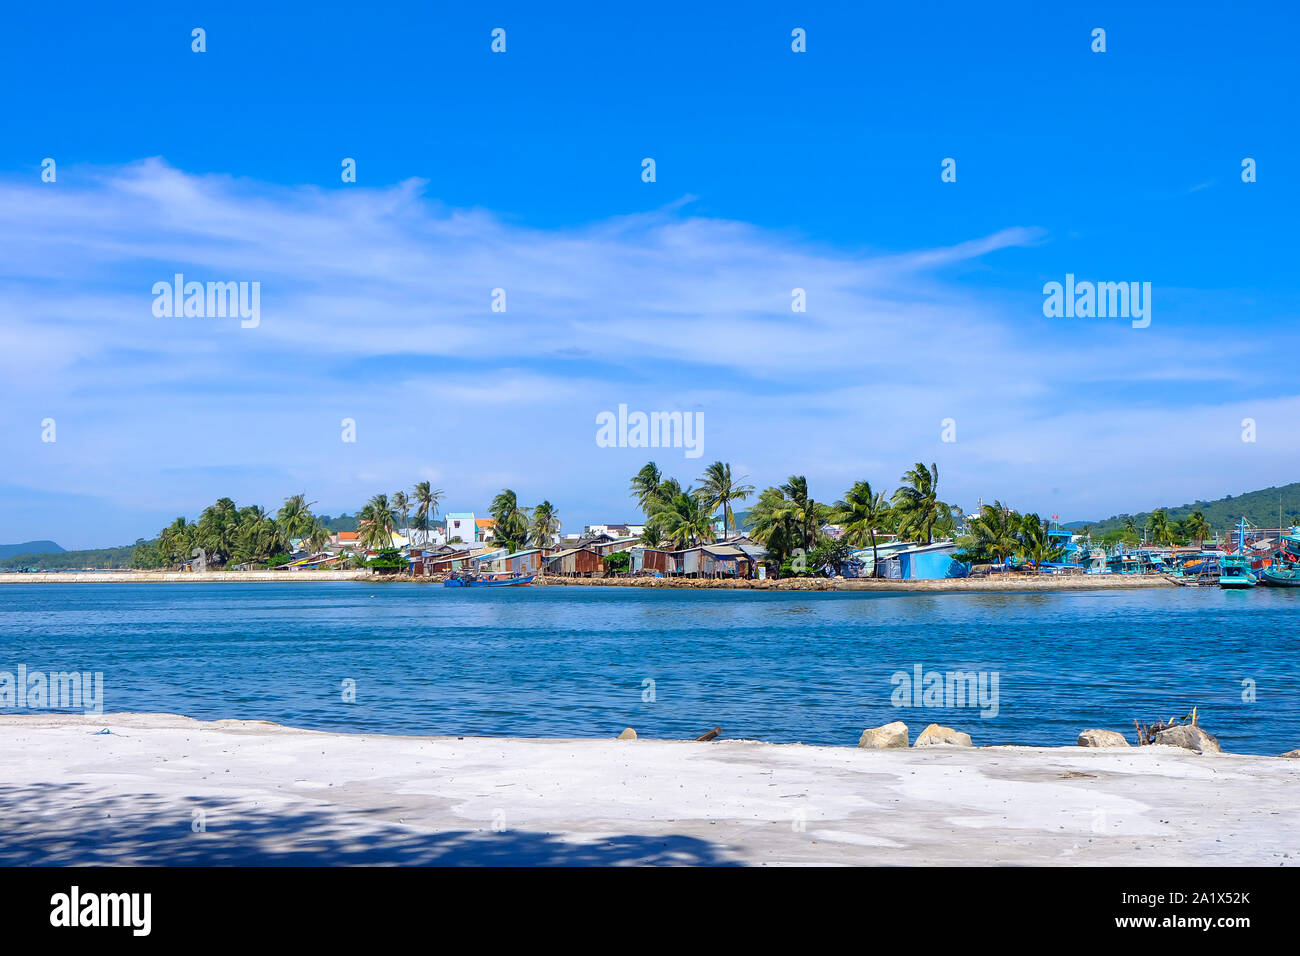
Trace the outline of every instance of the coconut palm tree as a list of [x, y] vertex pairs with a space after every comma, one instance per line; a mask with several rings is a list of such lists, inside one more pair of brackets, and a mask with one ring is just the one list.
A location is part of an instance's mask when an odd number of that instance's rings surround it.
[[658, 526], [652, 521], [644, 525], [639, 539], [641, 544], [647, 547], [657, 549], [663, 545], [664, 541], [662, 532]]
[[295, 494], [285, 499], [284, 504], [277, 513], [275, 520], [286, 537], [290, 539], [303, 539], [308, 538], [317, 522], [310, 508], [317, 502], [307, 502], [304, 494]]
[[495, 544], [512, 551], [517, 550], [527, 539], [529, 526], [528, 511], [519, 507], [515, 492], [509, 489], [504, 489], [495, 496], [490, 505], [490, 513], [494, 519], [493, 536]]
[[409, 529], [409, 515], [411, 504], [411, 500], [404, 490], [399, 490], [392, 495], [391, 506], [395, 516], [400, 518], [400, 529], [405, 530]]
[[821, 529], [825, 523], [830, 511], [827, 506], [817, 502], [810, 497], [806, 476], [792, 476], [778, 489], [794, 508], [794, 519], [798, 528], [799, 546], [810, 552], [817, 544]]
[[361, 545], [368, 548], [381, 548], [392, 547], [395, 517], [387, 495], [378, 493], [358, 512], [358, 528]]
[[781, 488], [769, 487], [760, 493], [754, 508], [750, 511], [747, 521], [750, 535], [765, 547], [778, 568], [798, 549], [803, 546], [803, 533], [799, 507], [785, 493]]
[[724, 521], [724, 538], [729, 536], [734, 516], [731, 506], [732, 501], [743, 501], [755, 492], [754, 486], [743, 483], [743, 478], [734, 483], [729, 463], [717, 461], [707, 467], [704, 475], [699, 480], [702, 486], [696, 491], [711, 514], [716, 509], [721, 508]]
[[197, 524], [196, 546], [203, 548], [213, 563], [222, 564], [228, 561], [235, 548], [240, 521], [239, 512], [231, 498], [222, 497], [202, 512]]
[[166, 565], [178, 565], [192, 557], [198, 528], [183, 516], [178, 518], [160, 533], [156, 548], [159, 556]]
[[688, 548], [701, 543], [709, 543], [713, 541], [712, 514], [692, 488], [678, 493], [654, 514], [650, 521], [657, 526], [666, 540], [676, 549]]
[[1150, 533], [1151, 541], [1157, 545], [1172, 544], [1172, 529], [1169, 523], [1166, 511], [1162, 509], [1157, 509], [1148, 516], [1147, 529]]
[[901, 536], [909, 540], [924, 540], [927, 544], [932, 543], [935, 528], [942, 523], [945, 512], [951, 514], [950, 507], [937, 498], [938, 465], [932, 464], [928, 470], [922, 462], [918, 462], [900, 478], [905, 484], [893, 493], [893, 507], [899, 518], [898, 531]]
[[1050, 524], [1033, 513], [1020, 516], [1020, 543], [1019, 553], [1039, 567], [1044, 563], [1058, 560], [1064, 549], [1053, 542], [1049, 534]]
[[637, 474], [633, 476], [629, 490], [643, 514], [649, 515], [651, 502], [659, 498], [660, 486], [663, 480], [662, 472], [652, 460], [646, 464]]
[[957, 540], [959, 547], [964, 551], [992, 561], [1002, 562], [1017, 552], [1022, 544], [1020, 537], [1022, 522], [1020, 516], [996, 500], [992, 505], [983, 505], [979, 515], [968, 522], [969, 534]]
[[533, 509], [528, 535], [534, 547], [545, 548], [551, 546], [559, 532], [561, 525], [555, 510], [549, 501], [545, 500]]
[[331, 536], [329, 530], [317, 520], [313, 526], [307, 537], [308, 547], [312, 553], [318, 553], [324, 551], [330, 542]]
[[288, 541], [283, 531], [265, 509], [259, 506], [250, 506], [240, 510], [241, 519], [238, 530], [237, 539], [232, 558], [239, 563], [254, 561], [265, 561], [277, 555], [286, 553], [289, 546]]
[[415, 507], [415, 528], [421, 532], [421, 544], [427, 544], [428, 538], [428, 533], [432, 519], [436, 518], [438, 506], [444, 493], [441, 489], [432, 489], [430, 481], [416, 482], [413, 491]]
[[1195, 541], [1198, 548], [1203, 548], [1205, 538], [1211, 534], [1212, 530], [1201, 511], [1196, 509], [1185, 521], [1185, 526], [1189, 537]]
[[865, 547], [869, 543], [873, 553], [873, 577], [878, 566], [878, 557], [876, 533], [887, 519], [890, 510], [885, 493], [873, 491], [868, 481], [858, 481], [847, 491], [844, 499], [837, 501], [832, 512], [832, 520], [844, 528], [843, 542], [858, 547]]

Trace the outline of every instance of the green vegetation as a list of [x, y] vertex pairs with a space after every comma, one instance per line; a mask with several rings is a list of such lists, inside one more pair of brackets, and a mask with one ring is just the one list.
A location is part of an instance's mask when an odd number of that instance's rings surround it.
[[[35, 553], [20, 553], [0, 560], [0, 569], [13, 570], [43, 570], [56, 571], [90, 569], [122, 569], [130, 566], [131, 557], [136, 548], [150, 543], [142, 539], [135, 544], [111, 548]], [[53, 542], [38, 542], [39, 545]]]
[[655, 462], [649, 462], [631, 479], [630, 492], [647, 519], [640, 541], [650, 547], [688, 548], [698, 544], [712, 542], [715, 537], [713, 526], [715, 513], [721, 509], [725, 529], [733, 527], [736, 519], [731, 504], [753, 495], [753, 487], [732, 476], [730, 465], [719, 461], [707, 466], [698, 488], [690, 487], [683, 489], [677, 479], [665, 478]]
[[6, 559], [21, 555], [45, 555], [62, 553], [66, 550], [53, 541], [47, 540], [36, 540], [14, 544], [0, 545], [0, 560]]
[[421, 538], [417, 543], [425, 545], [432, 520], [436, 515], [438, 506], [445, 492], [439, 489], [432, 489], [430, 481], [420, 481], [413, 488], [413, 500], [416, 509], [415, 513], [414, 530], [420, 532]]
[[[901, 477], [902, 485], [892, 496], [874, 490], [868, 481], [857, 481], [833, 507], [813, 499], [805, 476], [791, 475], [785, 483], [761, 491], [753, 508], [736, 516], [730, 506], [753, 495], [755, 488], [733, 478], [729, 464], [717, 461], [707, 468], [698, 488], [682, 488], [678, 480], [665, 476], [654, 462], [649, 462], [632, 478], [629, 492], [648, 519], [640, 541], [650, 547], [681, 549], [713, 541], [716, 516], [720, 510], [725, 530], [733, 527], [737, 516], [749, 535], [767, 549], [769, 566], [781, 576], [840, 572], [854, 549], [872, 547], [875, 554], [879, 535], [890, 534], [907, 541], [932, 542], [935, 537], [952, 534], [962, 513], [938, 498], [938, 466], [918, 463]], [[837, 540], [821, 530], [827, 524], [837, 524], [844, 532]]]
[[[1163, 512], [1166, 520], [1174, 529], [1174, 535], [1192, 541], [1230, 532], [1242, 517], [1258, 527], [1277, 527], [1280, 507], [1282, 523], [1286, 526], [1300, 524], [1300, 482], [1277, 486], [1210, 501], [1201, 500], [1175, 507], [1168, 507], [1149, 512], [1116, 515], [1098, 522], [1072, 522], [1064, 527], [1073, 530], [1089, 527], [1095, 541], [1116, 529], [1126, 529], [1140, 538], [1140, 531], [1147, 528], [1156, 511]], [[1198, 512], [1206, 528], [1192, 534], [1193, 528], [1178, 524], [1192, 517]]]
[[405, 571], [408, 567], [408, 561], [401, 556], [400, 548], [384, 548], [377, 551], [375, 556], [369, 559], [365, 564], [369, 567], [382, 572]]
[[1050, 523], [1033, 513], [1022, 515], [1005, 506], [998, 500], [991, 505], [984, 505], [979, 514], [968, 521], [968, 534], [956, 538], [960, 560], [998, 564], [1009, 558], [1018, 557], [1035, 564], [1060, 560], [1064, 549], [1052, 541], [1048, 534]]

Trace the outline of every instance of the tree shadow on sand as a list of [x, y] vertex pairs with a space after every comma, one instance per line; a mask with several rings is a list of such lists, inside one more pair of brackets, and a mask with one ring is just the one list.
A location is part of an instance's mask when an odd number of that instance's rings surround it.
[[[127, 796], [108, 794], [84, 784], [38, 784], [0, 787], [0, 866], [80, 865], [245, 866], [331, 866], [346, 865], [485, 866], [740, 865], [724, 846], [682, 835], [608, 835], [578, 843], [544, 832], [475, 830], [437, 831], [392, 822], [399, 812], [396, 808], [357, 809], [297, 802], [286, 811], [215, 799], [178, 799], [149, 794]], [[195, 832], [196, 811], [201, 811], [204, 829]]]

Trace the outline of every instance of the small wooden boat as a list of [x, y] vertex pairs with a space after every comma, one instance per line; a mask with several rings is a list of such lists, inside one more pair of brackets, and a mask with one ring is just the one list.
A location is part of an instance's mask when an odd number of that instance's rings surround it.
[[444, 582], [444, 587], [500, 587], [523, 586], [530, 585], [534, 575], [522, 575], [505, 572], [486, 572], [482, 573], [458, 572], [448, 577]]

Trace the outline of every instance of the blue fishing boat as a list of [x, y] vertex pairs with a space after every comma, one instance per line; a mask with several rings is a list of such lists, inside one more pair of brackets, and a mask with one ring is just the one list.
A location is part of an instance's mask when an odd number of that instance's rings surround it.
[[1273, 587], [1300, 587], [1300, 569], [1294, 565], [1289, 566], [1281, 565], [1275, 565], [1260, 570], [1258, 584]]
[[1300, 587], [1300, 530], [1292, 528], [1290, 533], [1281, 536], [1278, 551], [1274, 554], [1271, 564], [1259, 572], [1259, 584], [1272, 587]]
[[1218, 580], [1219, 588], [1230, 589], [1244, 589], [1253, 588], [1259, 581], [1255, 573], [1251, 568], [1249, 558], [1242, 556], [1233, 555], [1224, 557], [1221, 561], [1220, 572]]
[[[1246, 554], [1243, 546], [1238, 554], [1222, 556], [1220, 563], [1219, 586], [1225, 589], [1244, 589], [1253, 588], [1259, 580], [1252, 566], [1250, 555]], [[1240, 536], [1239, 541], [1244, 543], [1246, 523], [1244, 517], [1240, 523]]]
[[444, 582], [444, 587], [501, 587], [524, 586], [531, 584], [534, 575], [485, 572], [486, 573], [458, 572], [449, 576]]

